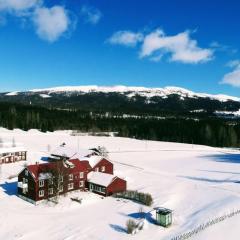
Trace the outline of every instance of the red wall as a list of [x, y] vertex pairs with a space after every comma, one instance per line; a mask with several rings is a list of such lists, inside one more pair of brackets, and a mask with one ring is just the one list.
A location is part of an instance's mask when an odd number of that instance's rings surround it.
[[96, 171], [96, 168], [99, 168], [99, 172], [102, 172], [101, 169], [102, 166], [105, 166], [105, 170], [104, 173], [111, 174], [113, 175], [113, 164], [109, 161], [105, 159], [103, 159], [97, 163], [98, 164], [94, 166], [93, 171]]
[[107, 191], [106, 195], [109, 196], [107, 195], [112, 195], [114, 193], [126, 191], [127, 187], [127, 182], [124, 180], [120, 178], [116, 177], [116, 179], [107, 187], [106, 191]]

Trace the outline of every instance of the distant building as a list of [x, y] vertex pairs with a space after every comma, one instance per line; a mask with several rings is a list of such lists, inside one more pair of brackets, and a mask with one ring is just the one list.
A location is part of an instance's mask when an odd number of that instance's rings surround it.
[[52, 160], [57, 160], [65, 158], [66, 159], [81, 159], [88, 155], [91, 155], [92, 151], [91, 150], [79, 149], [81, 150], [77, 149], [66, 146], [66, 144], [64, 143], [62, 144], [53, 150], [50, 154], [49, 159]]
[[1, 143], [0, 146], [0, 164], [11, 163], [19, 161], [25, 161], [27, 158], [27, 152], [25, 148], [19, 144], [7, 143]]

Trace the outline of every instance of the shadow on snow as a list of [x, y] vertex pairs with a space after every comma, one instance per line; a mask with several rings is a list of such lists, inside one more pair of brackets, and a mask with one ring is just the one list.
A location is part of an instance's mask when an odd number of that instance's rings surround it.
[[0, 186], [4, 191], [4, 192], [10, 196], [18, 194], [17, 193], [17, 182], [6, 182], [2, 184], [0, 184]]
[[222, 154], [206, 155], [201, 157], [203, 158], [207, 158], [212, 160], [216, 162], [231, 163], [240, 164], [240, 154], [236, 154], [224, 153], [226, 154]]
[[127, 233], [126, 229], [124, 227], [114, 224], [109, 224], [109, 226], [115, 230], [115, 231], [123, 233]]

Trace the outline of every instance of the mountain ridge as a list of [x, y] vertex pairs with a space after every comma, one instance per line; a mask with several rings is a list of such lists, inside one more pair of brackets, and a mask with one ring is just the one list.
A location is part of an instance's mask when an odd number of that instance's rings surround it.
[[231, 96], [223, 94], [213, 94], [193, 92], [193, 91], [180, 87], [171, 86], [167, 86], [163, 88], [151, 88], [145, 87], [125, 86], [121, 85], [111, 86], [85, 85], [81, 85], [79, 86], [63, 86], [47, 88], [39, 89], [34, 89], [26, 91], [20, 91], [8, 92], [4, 95], [9, 96], [14, 96], [20, 94], [26, 93], [31, 94], [39, 94], [41, 97], [46, 98], [51, 97], [51, 94], [76, 94], [99, 93], [117, 93], [124, 94], [131, 98], [137, 95], [148, 98], [156, 97], [160, 97], [165, 98], [172, 94], [178, 95], [182, 98], [188, 97], [189, 98], [209, 98], [213, 100], [217, 100], [223, 102], [229, 101], [233, 101], [240, 102], [240, 97]]

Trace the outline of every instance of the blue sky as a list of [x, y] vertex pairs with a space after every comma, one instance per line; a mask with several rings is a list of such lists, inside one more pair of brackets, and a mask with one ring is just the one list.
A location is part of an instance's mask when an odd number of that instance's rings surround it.
[[207, 1], [171, 0], [133, 0], [129, 1], [125, 0], [69, 0], [63, 1], [49, 0], [0, 0], [0, 86], [2, 91], [25, 90], [29, 89], [68, 85], [120, 85], [153, 87], [176, 86], [182, 87], [198, 92], [219, 93], [240, 96], [240, 51], [239, 47], [240, 39], [239, 31], [240, 27], [240, 3], [235, 0], [222, 1], [216, 0]]

